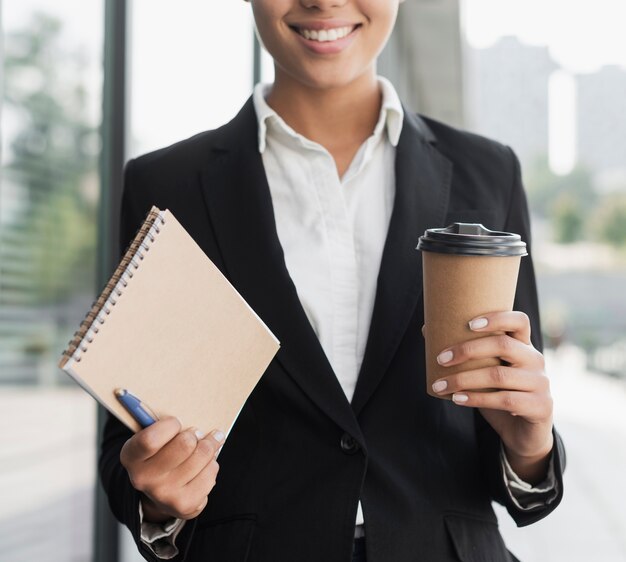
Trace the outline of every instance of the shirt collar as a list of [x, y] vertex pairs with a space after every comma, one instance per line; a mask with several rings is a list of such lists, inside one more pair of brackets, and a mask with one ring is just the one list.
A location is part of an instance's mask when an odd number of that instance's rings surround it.
[[[377, 80], [382, 92], [382, 100], [380, 116], [373, 132], [374, 136], [379, 135], [385, 127], [389, 141], [394, 148], [399, 142], [404, 116], [403, 108], [399, 97], [394, 87], [386, 78], [379, 76]], [[274, 126], [290, 136], [297, 137], [302, 141], [310, 142], [290, 128], [284, 121], [267, 103], [265, 98], [272, 84], [264, 83], [258, 83], [255, 87], [253, 93], [253, 102], [258, 122], [258, 145], [260, 154], [264, 152], [266, 147], [268, 134]]]

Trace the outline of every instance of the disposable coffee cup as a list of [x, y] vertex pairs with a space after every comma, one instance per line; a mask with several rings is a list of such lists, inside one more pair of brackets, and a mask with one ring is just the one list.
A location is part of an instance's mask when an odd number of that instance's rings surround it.
[[438, 379], [462, 371], [477, 369], [500, 364], [498, 359], [471, 360], [457, 366], [446, 367], [439, 365], [436, 358], [442, 351], [455, 344], [492, 335], [496, 332], [472, 332], [469, 327], [469, 321], [486, 313], [512, 310], [521, 258], [527, 254], [526, 245], [518, 234], [492, 231], [480, 224], [454, 223], [445, 228], [428, 229], [419, 240], [417, 249], [422, 251], [423, 265], [427, 392], [432, 396], [438, 396], [432, 390], [432, 384]]

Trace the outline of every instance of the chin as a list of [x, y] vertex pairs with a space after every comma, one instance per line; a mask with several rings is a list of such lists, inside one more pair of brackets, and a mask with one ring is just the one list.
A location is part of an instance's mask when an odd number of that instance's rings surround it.
[[359, 72], [349, 71], [343, 68], [331, 69], [326, 68], [313, 70], [305, 74], [301, 72], [297, 73], [290, 73], [291, 79], [296, 81], [305, 86], [312, 89], [326, 90], [344, 87], [349, 85], [362, 78], [368, 71]]

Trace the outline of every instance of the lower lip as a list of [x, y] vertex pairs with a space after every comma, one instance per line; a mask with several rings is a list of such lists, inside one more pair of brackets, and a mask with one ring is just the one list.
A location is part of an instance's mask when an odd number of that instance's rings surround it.
[[354, 39], [360, 28], [356, 27], [353, 31], [346, 36], [342, 38], [332, 41], [321, 42], [313, 40], [307, 39], [296, 30], [292, 30], [297, 36], [304, 46], [314, 53], [323, 55], [340, 53], [350, 45]]

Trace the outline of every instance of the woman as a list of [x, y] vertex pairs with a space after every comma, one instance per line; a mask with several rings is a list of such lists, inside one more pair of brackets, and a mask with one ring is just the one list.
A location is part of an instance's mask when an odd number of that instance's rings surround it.
[[472, 329], [505, 332], [441, 351], [440, 363], [453, 366], [481, 356], [505, 359], [505, 367], [463, 372], [440, 379], [434, 388], [446, 401], [427, 396], [425, 391], [421, 265], [415, 246], [422, 231], [456, 221], [483, 222], [494, 229], [516, 232], [529, 241], [528, 215], [517, 160], [508, 148], [405, 111], [390, 83], [376, 76], [376, 59], [388, 39], [397, 15], [399, 0], [251, 0], [259, 35], [275, 62], [275, 83], [258, 87], [231, 123], [133, 161], [127, 166], [122, 212], [122, 247], [127, 244], [151, 205], [169, 208], [281, 341], [281, 350], [244, 407], [216, 462], [215, 456], [225, 437], [219, 429], [206, 436], [194, 428], [182, 428], [175, 418], [165, 418], [133, 436], [112, 417], [103, 434], [100, 474], [115, 515], [129, 527], [146, 559], [233, 561], [512, 561], [499, 535], [491, 500], [502, 502], [519, 525], [531, 524], [554, 509], [562, 497], [563, 448], [552, 426], [552, 403], [542, 355], [532, 261], [524, 259], [513, 313], [487, 313], [472, 323]]

